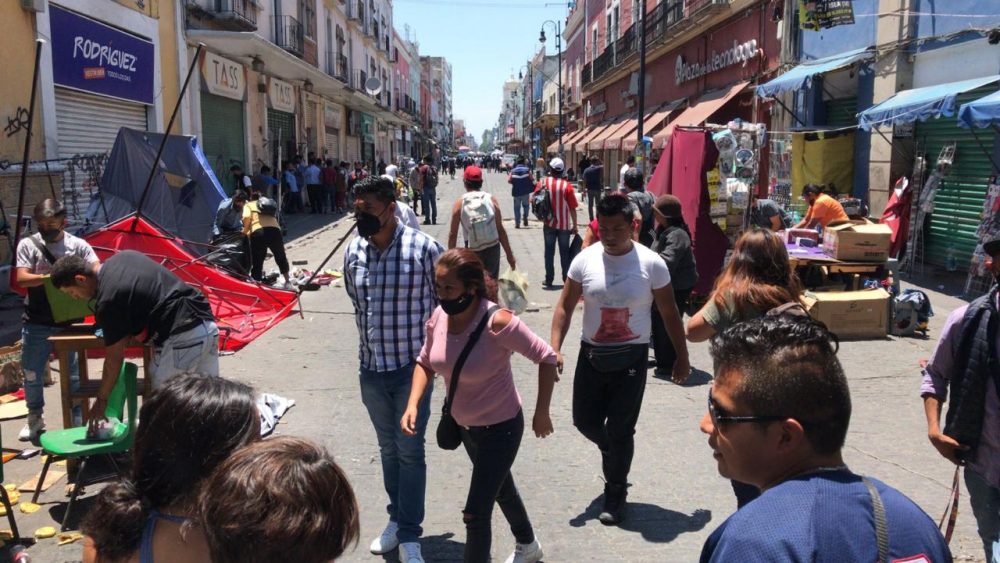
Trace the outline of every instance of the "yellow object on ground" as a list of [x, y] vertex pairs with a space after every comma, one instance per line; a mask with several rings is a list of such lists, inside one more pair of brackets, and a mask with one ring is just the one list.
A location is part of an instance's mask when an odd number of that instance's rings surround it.
[[25, 503], [20, 503], [19, 508], [22, 513], [27, 514], [31, 514], [38, 511], [41, 507], [37, 504], [29, 502], [23, 502]]
[[45, 539], [54, 537], [56, 534], [56, 529], [50, 526], [46, 526], [37, 529], [34, 534], [35, 539]]
[[79, 540], [83, 539], [84, 535], [79, 531], [72, 531], [59, 534], [58, 539], [58, 545], [62, 546], [68, 544], [73, 543]]
[[11, 529], [4, 529], [0, 531], [0, 540], [9, 540], [14, 538], [14, 535]]

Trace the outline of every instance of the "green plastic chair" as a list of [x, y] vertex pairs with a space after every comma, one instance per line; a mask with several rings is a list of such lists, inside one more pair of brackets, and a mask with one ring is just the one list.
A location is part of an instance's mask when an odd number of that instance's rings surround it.
[[[116, 384], [109, 396], [104, 416], [121, 420], [127, 405], [128, 423], [120, 422], [113, 439], [105, 440], [87, 439], [87, 426], [50, 431], [41, 434], [39, 441], [47, 457], [32, 499], [36, 503], [50, 465], [55, 461], [70, 458], [80, 458], [80, 464], [73, 490], [60, 528], [64, 532], [75, 501], [84, 483], [84, 478], [87, 460], [92, 456], [103, 455], [107, 457], [119, 478], [125, 477], [113, 455], [124, 453], [133, 447], [137, 416], [137, 379], [138, 367], [135, 363], [127, 362], [123, 365]], [[86, 484], [98, 482], [104, 479], [96, 479]]]
[[[5, 478], [3, 464], [0, 462], [0, 500], [6, 510], [7, 518], [11, 527], [14, 542], [18, 541], [20, 537], [16, 523], [13, 510], [8, 493], [2, 485], [2, 482]], [[0, 439], [0, 450], [2, 450], [2, 439]]]

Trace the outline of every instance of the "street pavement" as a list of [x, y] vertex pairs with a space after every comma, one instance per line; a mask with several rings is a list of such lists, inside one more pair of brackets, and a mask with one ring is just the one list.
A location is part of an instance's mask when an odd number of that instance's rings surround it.
[[[735, 510], [735, 499], [728, 481], [719, 476], [705, 436], [698, 429], [711, 376], [711, 364], [706, 343], [689, 346], [694, 373], [683, 387], [650, 376], [636, 435], [636, 452], [631, 477], [629, 518], [621, 527], [603, 527], [597, 520], [603, 486], [597, 450], [573, 428], [571, 417], [572, 375], [579, 347], [580, 313], [578, 309], [565, 348], [568, 369], [556, 387], [552, 408], [555, 434], [541, 441], [527, 428], [513, 473], [549, 562], [614, 561], [696, 561], [706, 537]], [[353, 483], [361, 508], [361, 541], [343, 560], [352, 562], [396, 561], [394, 553], [384, 557], [369, 555], [367, 545], [386, 523], [385, 500], [375, 435], [361, 401], [358, 382], [357, 335], [351, 305], [342, 284], [302, 295], [302, 315], [292, 316], [235, 355], [221, 358], [222, 375], [295, 400], [297, 404], [277, 426], [276, 434], [309, 437], [330, 449]], [[905, 338], [842, 343], [839, 355], [851, 384], [854, 413], [844, 455], [852, 471], [878, 478], [901, 490], [937, 520], [946, 506], [953, 469], [928, 443], [919, 388], [919, 360], [929, 356], [947, 313], [962, 303], [957, 299], [929, 291], [937, 314], [931, 321], [931, 339]], [[461, 561], [465, 533], [462, 514], [472, 466], [463, 451], [440, 451], [432, 440], [445, 390], [439, 380], [434, 391], [427, 455], [427, 496], [422, 547], [427, 561]], [[511, 200], [505, 175], [486, 173], [485, 189], [498, 197], [518, 265], [532, 283], [527, 296], [534, 305], [521, 318], [538, 334], [547, 340], [558, 290], [542, 290], [543, 257], [542, 228], [533, 218], [528, 229], [513, 229]], [[308, 260], [308, 269], [316, 268], [350, 226], [349, 217], [325, 226], [322, 217], [296, 218], [313, 231], [289, 243], [290, 260]], [[964, 492], [952, 549], [959, 561], [981, 561], [982, 551], [967, 497]], [[42, 496], [43, 510], [33, 515], [16, 514], [26, 534], [62, 515], [62, 482]], [[424, 228], [441, 242], [446, 241], [450, 206], [462, 190], [460, 176], [455, 181], [441, 175], [438, 225]], [[537, 392], [537, 368], [517, 355], [512, 359], [516, 381], [530, 421]], [[45, 540], [30, 550], [36, 561], [73, 561], [81, 559], [80, 543], [56, 548], [55, 540]], [[515, 543], [498, 509], [493, 517], [493, 558], [504, 561]], [[37, 459], [7, 463], [7, 482], [23, 482], [41, 468]], [[46, 389], [50, 426], [58, 421], [58, 385]], [[2, 427], [4, 444], [13, 445], [22, 421], [8, 421]], [[341, 269], [342, 251], [325, 267]], [[88, 498], [100, 488], [90, 487]]]

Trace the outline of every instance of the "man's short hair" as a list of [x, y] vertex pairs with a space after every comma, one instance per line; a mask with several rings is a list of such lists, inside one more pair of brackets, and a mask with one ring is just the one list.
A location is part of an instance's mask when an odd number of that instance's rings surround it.
[[244, 190], [240, 189], [236, 189], [233, 193], [232, 198], [233, 201], [239, 201], [246, 202], [248, 198], [248, 194]]
[[644, 181], [643, 174], [637, 169], [629, 169], [624, 176], [624, 184], [627, 189], [634, 191], [644, 191]]
[[395, 202], [395, 184], [390, 180], [380, 176], [369, 176], [355, 183], [354, 191], [357, 196], [372, 195], [380, 202], [387, 205], [391, 203]]
[[806, 184], [803, 188], [803, 194], [811, 193], [812, 194], [819, 194], [823, 193], [823, 186], [815, 184]]
[[262, 165], [260, 170], [261, 174], [267, 174], [271, 172], [271, 168], [267, 165]]
[[526, 164], [526, 158], [523, 156], [518, 156], [516, 159], [515, 164]]
[[603, 196], [599, 201], [596, 208], [598, 217], [607, 217], [620, 216], [628, 222], [631, 222], [635, 216], [636, 208], [628, 198], [623, 195], [614, 193]]
[[423, 161], [428, 164], [432, 164], [434, 159], [433, 158], [431, 155], [428, 155], [423, 158]]
[[636, 159], [634, 155], [633, 156], [629, 156], [626, 161], [626, 162], [628, 165], [632, 165], [635, 163]]
[[729, 374], [741, 374], [742, 378], [732, 396], [734, 400], [746, 406], [752, 415], [789, 417], [798, 420], [804, 428], [806, 437], [816, 454], [826, 455], [838, 452], [844, 444], [851, 416], [851, 403], [847, 380], [836, 354], [839, 348], [838, 340], [821, 323], [802, 316], [779, 315], [767, 316], [733, 326], [714, 337], [710, 343], [716, 378], [725, 377]]
[[76, 285], [75, 276], [80, 275], [91, 277], [95, 275], [90, 265], [82, 257], [75, 255], [69, 255], [59, 258], [53, 265], [50, 274], [51, 280], [56, 289]]
[[233, 172], [242, 171], [242, 167], [240, 166], [241, 165], [235, 164], [230, 167], [230, 171]]
[[64, 218], [67, 213], [65, 207], [57, 200], [50, 198], [46, 198], [37, 204], [33, 210], [33, 218], [37, 221], [53, 218]]

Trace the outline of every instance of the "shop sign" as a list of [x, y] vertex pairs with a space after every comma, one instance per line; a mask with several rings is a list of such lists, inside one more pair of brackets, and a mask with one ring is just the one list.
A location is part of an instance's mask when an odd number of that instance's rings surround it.
[[325, 105], [324, 110], [324, 126], [328, 129], [341, 129], [343, 112], [343, 107], [340, 105], [327, 102]]
[[275, 78], [269, 78], [268, 83], [268, 100], [271, 108], [289, 113], [295, 113], [296, 107], [296, 103], [294, 85]]
[[734, 65], [742, 64], [757, 55], [758, 43], [754, 38], [743, 43], [734, 40], [732, 46], [720, 52], [713, 51], [706, 61], [687, 62], [680, 54], [677, 58], [675, 68], [675, 81], [677, 85], [696, 79]]
[[200, 61], [203, 91], [219, 96], [244, 101], [246, 96], [246, 88], [247, 76], [245, 66], [210, 52], [203, 51]]
[[64, 9], [52, 4], [49, 13], [51, 31], [50, 36], [52, 55], [53, 79], [56, 84], [101, 95], [153, 105], [154, 101], [153, 86], [155, 67], [154, 43], [116, 29], [98, 21]]
[[912, 122], [908, 123], [893, 123], [893, 138], [902, 139], [910, 139], [914, 137], [915, 131], [915, 123]]
[[842, 25], [853, 25], [855, 21], [852, 0], [799, 0], [799, 10], [800, 26], [802, 30], [816, 31]]

